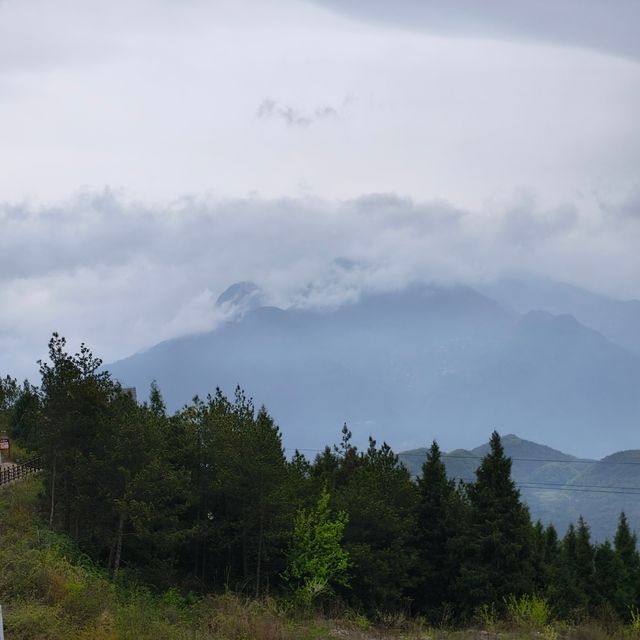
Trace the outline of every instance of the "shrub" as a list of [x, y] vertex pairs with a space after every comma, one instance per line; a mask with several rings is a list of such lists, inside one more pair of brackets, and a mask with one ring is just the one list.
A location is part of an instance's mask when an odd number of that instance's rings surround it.
[[539, 630], [544, 628], [549, 624], [551, 616], [551, 611], [546, 599], [533, 595], [524, 595], [517, 598], [511, 595], [504, 599], [510, 621], [519, 627]]

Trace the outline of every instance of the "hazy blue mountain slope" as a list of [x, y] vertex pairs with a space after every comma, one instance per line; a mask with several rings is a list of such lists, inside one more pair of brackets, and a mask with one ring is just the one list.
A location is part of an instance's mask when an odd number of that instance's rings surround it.
[[525, 313], [531, 310], [543, 310], [555, 314], [571, 314], [581, 323], [596, 330], [613, 342], [640, 354], [640, 301], [636, 300], [623, 301], [596, 294], [578, 287], [541, 277], [523, 276], [503, 278], [491, 283], [478, 285], [480, 291], [498, 301], [506, 307], [519, 314]]
[[551, 442], [556, 447], [576, 449], [583, 453], [601, 452], [611, 448], [612, 441], [619, 446], [633, 446], [640, 421], [640, 361], [638, 357], [611, 343], [596, 332], [581, 325], [570, 316], [555, 316], [542, 312], [531, 312], [523, 317], [485, 357], [474, 361], [467, 368], [440, 378], [427, 396], [427, 410], [439, 424], [452, 425], [469, 440], [479, 420], [485, 425], [485, 430], [514, 431]]
[[336, 439], [341, 425], [347, 421], [357, 442], [364, 443], [369, 433], [399, 449], [426, 444], [435, 436], [444, 446], [453, 447], [484, 439], [492, 430], [513, 431], [585, 454], [610, 450], [612, 440], [620, 447], [635, 446], [637, 426], [640, 422], [640, 401], [636, 392], [640, 378], [640, 359], [567, 316], [533, 313], [520, 317], [468, 287], [443, 288], [418, 284], [398, 292], [363, 295], [359, 301], [329, 311], [252, 307], [260, 293], [248, 282], [222, 295], [222, 304], [236, 304], [243, 312], [209, 333], [169, 341], [107, 367], [126, 385], [136, 386], [142, 398], [152, 379], [157, 379], [169, 407], [174, 410], [197, 394], [204, 395], [219, 386], [230, 394], [238, 383], [259, 403], [265, 403], [282, 428], [288, 447], [319, 448]]

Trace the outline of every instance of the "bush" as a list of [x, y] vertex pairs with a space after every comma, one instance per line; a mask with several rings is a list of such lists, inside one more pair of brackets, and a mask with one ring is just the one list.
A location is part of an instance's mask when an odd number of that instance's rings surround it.
[[519, 627], [530, 629], [540, 630], [544, 628], [549, 624], [551, 617], [551, 610], [546, 600], [534, 595], [524, 595], [516, 598], [513, 594], [504, 599], [507, 609], [509, 620], [514, 624]]

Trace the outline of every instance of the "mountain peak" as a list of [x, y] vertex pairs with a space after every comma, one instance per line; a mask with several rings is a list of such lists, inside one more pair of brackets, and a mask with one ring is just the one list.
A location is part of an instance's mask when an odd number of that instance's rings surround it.
[[255, 283], [248, 281], [243, 281], [232, 284], [217, 298], [216, 307], [228, 309], [231, 318], [236, 319], [240, 318], [250, 311], [257, 309], [263, 305], [263, 291]]

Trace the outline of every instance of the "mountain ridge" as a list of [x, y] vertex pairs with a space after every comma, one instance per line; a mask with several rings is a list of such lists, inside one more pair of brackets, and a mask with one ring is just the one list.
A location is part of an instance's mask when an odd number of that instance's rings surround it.
[[[606, 450], [612, 437], [622, 448], [635, 445], [635, 426], [640, 422], [640, 405], [635, 388], [640, 378], [640, 357], [566, 315], [556, 316], [539, 310], [520, 316], [468, 286], [442, 287], [417, 283], [398, 291], [365, 293], [359, 299], [333, 309], [256, 307], [206, 333], [169, 340], [107, 367], [124, 385], [138, 387], [141, 394], [156, 379], [171, 411], [178, 409], [196, 394], [205, 395], [219, 386], [228, 394], [239, 384], [260, 404], [266, 405], [282, 428], [287, 446], [303, 448], [325, 446], [345, 421], [350, 425], [356, 442], [364, 444], [369, 435], [389, 441], [396, 449], [406, 449], [437, 436], [448, 448], [455, 448], [496, 428], [541, 438], [558, 448], [569, 446], [579, 431], [582, 456]], [[242, 283], [235, 291], [253, 298], [257, 285]], [[222, 304], [237, 299], [233, 288]]]

